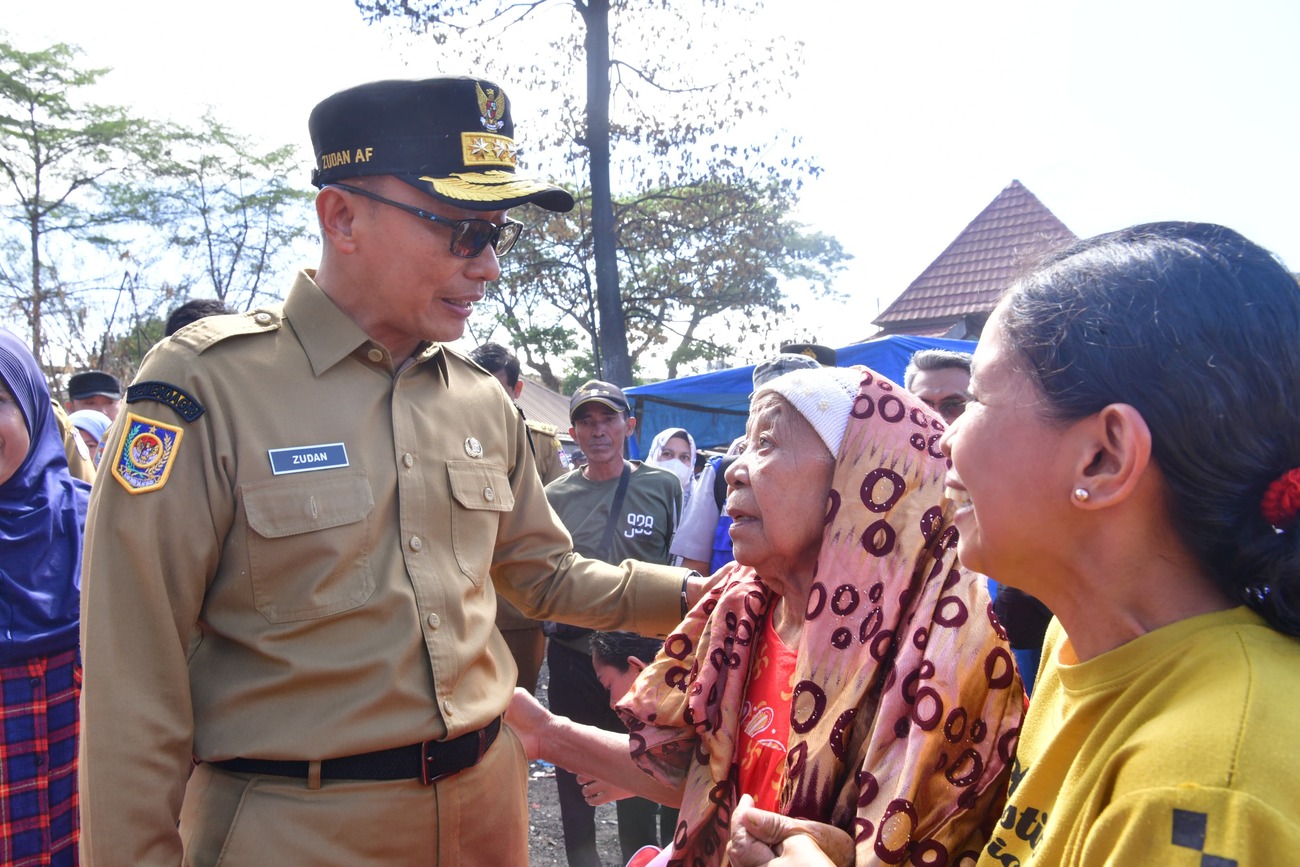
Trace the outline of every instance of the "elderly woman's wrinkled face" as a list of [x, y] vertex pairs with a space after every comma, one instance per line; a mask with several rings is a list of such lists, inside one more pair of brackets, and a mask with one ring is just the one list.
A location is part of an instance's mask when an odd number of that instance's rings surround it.
[[819, 549], [835, 462], [819, 435], [785, 399], [767, 392], [754, 401], [747, 425], [744, 451], [725, 474], [730, 489], [726, 509], [734, 522], [729, 530], [736, 559], [741, 565], [752, 566], [777, 592], [784, 592], [797, 575], [809, 577]]
[[30, 449], [30, 438], [23, 410], [4, 382], [0, 379], [0, 485], [8, 482], [24, 461]]

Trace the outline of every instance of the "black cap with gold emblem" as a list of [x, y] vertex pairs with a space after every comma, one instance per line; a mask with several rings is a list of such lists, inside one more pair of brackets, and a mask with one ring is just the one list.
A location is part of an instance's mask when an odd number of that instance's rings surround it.
[[498, 84], [469, 77], [447, 77], [423, 80], [389, 80], [373, 82], [340, 91], [317, 104], [308, 121], [316, 160], [311, 182], [317, 187], [362, 176], [392, 175], [443, 202], [471, 210], [500, 210], [531, 202], [552, 211], [569, 211], [575, 203], [571, 194], [559, 187], [516, 174], [518, 152], [509, 101]]
[[630, 411], [629, 404], [623, 391], [619, 387], [607, 382], [595, 380], [590, 380], [581, 386], [573, 395], [570, 402], [570, 421], [574, 420], [574, 415], [580, 407], [589, 402], [595, 402], [620, 413], [626, 413]]

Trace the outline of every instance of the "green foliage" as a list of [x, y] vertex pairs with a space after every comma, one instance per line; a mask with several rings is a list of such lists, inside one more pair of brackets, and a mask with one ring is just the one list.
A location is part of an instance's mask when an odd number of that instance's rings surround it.
[[[648, 353], [664, 357], [670, 378], [696, 362], [726, 360], [739, 342], [763, 335], [783, 322], [789, 311], [781, 286], [802, 280], [823, 296], [847, 256], [835, 239], [809, 232], [788, 217], [794, 200], [788, 185], [777, 182], [734, 185], [707, 179], [694, 184], [621, 198], [615, 202], [615, 227], [630, 357], [635, 365]], [[591, 346], [596, 332], [595, 298], [592, 288], [590, 194], [581, 194], [574, 212], [550, 215], [539, 225], [531, 225], [504, 264], [504, 278], [490, 288], [487, 302], [496, 308], [498, 321], [529, 366], [540, 371], [547, 386], [555, 388], [560, 379], [554, 372], [562, 354], [574, 347], [559, 336], [576, 327]], [[722, 334], [724, 343], [704, 335]]]
[[196, 129], [168, 128], [168, 149], [153, 168], [153, 183], [146, 189], [115, 189], [115, 205], [147, 226], [164, 228], [165, 245], [191, 265], [186, 288], [202, 296], [216, 298], [237, 309], [248, 309], [268, 294], [278, 293], [283, 287], [263, 288], [264, 278], [277, 273], [284, 257], [300, 242], [312, 236], [311, 192], [292, 186], [287, 179], [300, 169], [290, 144], [263, 152], [247, 137], [238, 134], [208, 113]]
[[34, 353], [48, 364], [46, 316], [51, 315], [73, 327], [89, 314], [82, 294], [100, 284], [96, 278], [73, 279], [62, 272], [55, 261], [61, 256], [78, 265], [68, 252], [80, 245], [104, 246], [108, 230], [125, 219], [104, 200], [109, 181], [125, 182], [138, 177], [162, 144], [152, 125], [130, 117], [122, 107], [80, 103], [80, 92], [96, 82], [106, 71], [78, 66], [78, 49], [62, 43], [30, 53], [0, 40], [0, 214], [3, 218], [5, 265], [0, 271], [0, 315], [19, 319], [29, 332]]
[[208, 114], [194, 130], [130, 117], [123, 108], [83, 102], [83, 93], [107, 72], [80, 66], [78, 49], [62, 44], [28, 53], [0, 40], [0, 294], [0, 319], [20, 322], [47, 369], [97, 366], [129, 378], [143, 353], [161, 334], [161, 323], [170, 309], [194, 292], [246, 308], [270, 295], [263, 280], [280, 266], [286, 253], [311, 235], [310, 194], [287, 181], [298, 169], [290, 145], [264, 151]]
[[[673, 375], [682, 365], [722, 357], [728, 348], [703, 337], [702, 324], [729, 310], [736, 326], [750, 332], [779, 324], [783, 279], [824, 279], [843, 253], [833, 241], [775, 224], [764, 232], [748, 209], [784, 215], [793, 204], [803, 178], [818, 170], [801, 157], [798, 138], [774, 139], [758, 122], [772, 103], [786, 99], [786, 85], [801, 64], [801, 45], [751, 26], [763, 12], [763, 0], [355, 0], [368, 21], [397, 17], [429, 36], [463, 64], [538, 102], [516, 116], [516, 133], [531, 167], [587, 191], [580, 214], [544, 219], [531, 236], [529, 262], [509, 269], [508, 285], [494, 289], [503, 325], [521, 356], [548, 381], [556, 380], [554, 354], [520, 344], [531, 334], [575, 326], [592, 347], [604, 378], [623, 384], [631, 382], [633, 362], [662, 349]], [[693, 246], [656, 216], [659, 211], [688, 226], [696, 223], [727, 252], [727, 260], [711, 263], [703, 248]], [[738, 207], [740, 228], [725, 228], [720, 203]], [[705, 198], [695, 208], [681, 199], [698, 194]]]

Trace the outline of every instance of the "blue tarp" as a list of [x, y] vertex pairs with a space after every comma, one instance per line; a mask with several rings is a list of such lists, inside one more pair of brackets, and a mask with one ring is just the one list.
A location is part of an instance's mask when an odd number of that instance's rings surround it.
[[[661, 430], [677, 427], [688, 429], [700, 447], [725, 447], [744, 431], [752, 385], [753, 365], [740, 367], [624, 389], [637, 419], [637, 432], [648, 441]], [[901, 384], [907, 363], [913, 352], [934, 347], [973, 353], [975, 343], [970, 341], [900, 335], [891, 335], [837, 349], [840, 366], [863, 365]], [[632, 457], [639, 457], [639, 443], [635, 441], [629, 443]]]

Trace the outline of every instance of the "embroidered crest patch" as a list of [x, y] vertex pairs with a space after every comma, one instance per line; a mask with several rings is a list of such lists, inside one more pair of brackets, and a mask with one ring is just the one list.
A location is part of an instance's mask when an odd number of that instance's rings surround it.
[[485, 91], [482, 86], [476, 82], [476, 95], [481, 116], [480, 120], [484, 129], [493, 132], [500, 130], [505, 124], [504, 116], [506, 108], [506, 98], [503, 92], [498, 88], [489, 88]]
[[181, 428], [139, 416], [133, 413], [128, 413], [118, 452], [112, 466], [112, 474], [130, 494], [137, 494], [153, 491], [163, 487], [170, 472], [172, 461], [183, 435]]

